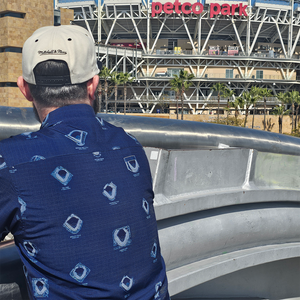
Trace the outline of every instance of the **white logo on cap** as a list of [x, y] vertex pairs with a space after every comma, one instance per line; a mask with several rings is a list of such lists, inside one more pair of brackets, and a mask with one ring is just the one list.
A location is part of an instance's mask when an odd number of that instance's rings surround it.
[[67, 52], [60, 49], [56, 50], [42, 50], [44, 51], [39, 50], [38, 53], [38, 54], [43, 55], [67, 55]]

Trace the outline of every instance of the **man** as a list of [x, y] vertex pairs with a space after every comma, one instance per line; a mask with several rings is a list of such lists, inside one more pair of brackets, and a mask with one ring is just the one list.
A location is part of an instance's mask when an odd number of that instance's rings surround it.
[[23, 75], [18, 80], [18, 85], [27, 100], [31, 101], [42, 123], [40, 131], [25, 133], [0, 142], [0, 240], [9, 230], [14, 234], [15, 242], [21, 257], [31, 299], [45, 298], [52, 299], [169, 299], [165, 267], [160, 251], [153, 205], [153, 195], [150, 172], [147, 159], [141, 146], [137, 140], [118, 128], [96, 117], [93, 108], [95, 102], [95, 93], [99, 80], [97, 62], [93, 42], [86, 30], [77, 26], [41, 27], [25, 43], [23, 49]]

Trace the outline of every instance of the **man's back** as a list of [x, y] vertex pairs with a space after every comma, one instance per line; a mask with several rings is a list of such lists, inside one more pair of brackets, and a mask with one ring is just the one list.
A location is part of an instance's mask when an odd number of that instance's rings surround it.
[[50, 113], [39, 132], [24, 134], [0, 143], [1, 160], [0, 165], [0, 190], [4, 189], [0, 213], [11, 211], [6, 219], [2, 219], [0, 223], [10, 224], [9, 229], [14, 233], [17, 246], [20, 250], [30, 293], [33, 297], [55, 299], [144, 299], [168, 299], [168, 294], [164, 263], [160, 254], [156, 223], [153, 207], [153, 193], [151, 183], [151, 177], [146, 156], [140, 144], [121, 129], [113, 126], [95, 117], [91, 106], [77, 104], [60, 108]]

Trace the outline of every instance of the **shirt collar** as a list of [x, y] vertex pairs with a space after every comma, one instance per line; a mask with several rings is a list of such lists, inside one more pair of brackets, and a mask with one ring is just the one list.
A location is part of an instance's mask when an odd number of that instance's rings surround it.
[[66, 121], [70, 122], [72, 120], [76, 120], [78, 123], [78, 119], [95, 117], [95, 114], [93, 109], [90, 105], [86, 104], [72, 104], [74, 105], [69, 105], [58, 108], [48, 114], [44, 120], [41, 125], [41, 128], [49, 127]]

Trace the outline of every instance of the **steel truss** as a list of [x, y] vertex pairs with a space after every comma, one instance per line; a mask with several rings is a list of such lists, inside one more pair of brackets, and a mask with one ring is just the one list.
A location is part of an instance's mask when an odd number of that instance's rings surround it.
[[[224, 82], [231, 90], [235, 90], [237, 96], [254, 85], [271, 89], [274, 94], [291, 90], [300, 90], [297, 78], [300, 74], [300, 63], [298, 51], [300, 32], [300, 11], [294, 8], [294, 0], [290, 1], [289, 5], [273, 5], [260, 3], [251, 7], [251, 0], [243, 1], [244, 5], [248, 3], [248, 17], [238, 15], [209, 17], [208, 2], [204, 6], [204, 12], [200, 15], [167, 14], [163, 12], [152, 18], [150, 0], [145, 3], [137, 0], [121, 1], [115, 3], [105, 0], [99, 8], [92, 2], [57, 3], [59, 7], [68, 7], [74, 9], [74, 23], [87, 28], [95, 40], [96, 48], [104, 65], [112, 69], [132, 74], [135, 80], [130, 86], [131, 94], [131, 102], [139, 105], [145, 113], [147, 108], [150, 112], [166, 98], [165, 92], [170, 90], [169, 77], [155, 77], [158, 71], [165, 68], [184, 68], [194, 75], [193, 85], [185, 96], [185, 102], [193, 113], [197, 113], [213, 99], [211, 88], [215, 82]], [[240, 50], [238, 56], [221, 55], [215, 56], [209, 55], [207, 49], [209, 43], [214, 40], [231, 42], [235, 41]], [[157, 50], [158, 42], [162, 39], [167, 40], [168, 38], [179, 39], [185, 39], [191, 49], [182, 52]], [[279, 50], [275, 56], [262, 55], [257, 52], [257, 43], [264, 43], [276, 45]], [[128, 49], [110, 46], [111, 40], [126, 40], [140, 43], [142, 49]], [[258, 78], [254, 75], [256, 70], [273, 71], [280, 75]], [[225, 73], [226, 67], [237, 71], [237, 75], [233, 78], [226, 78]], [[208, 73], [209, 69], [219, 70], [224, 76], [211, 77]], [[176, 100], [167, 98], [170, 106]]]

